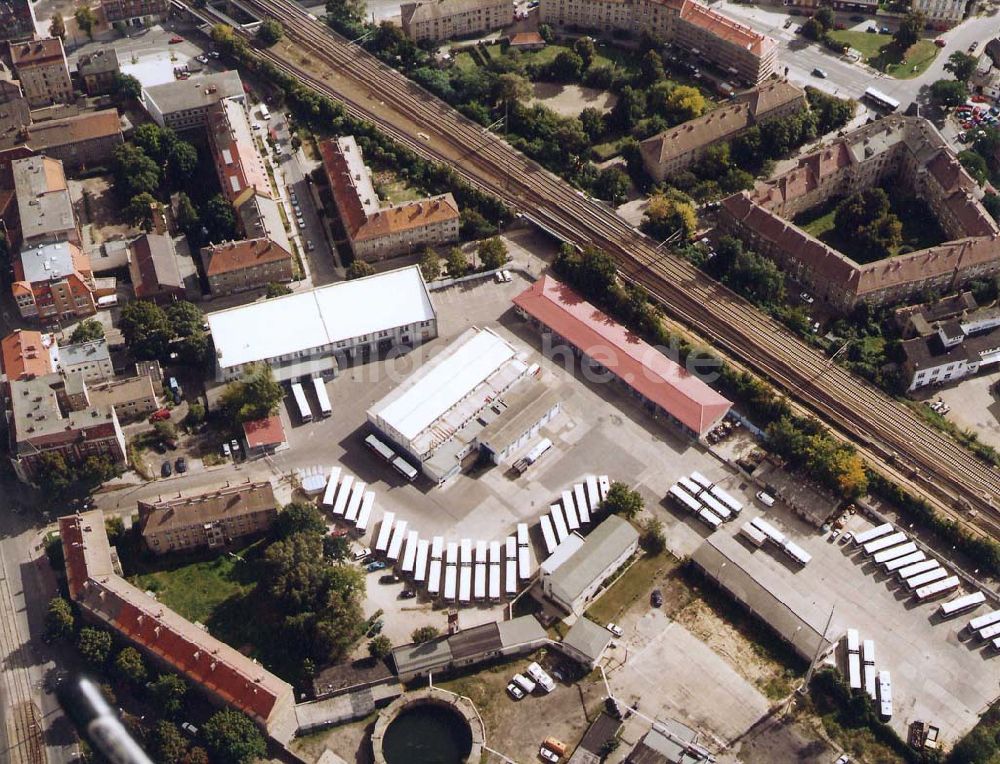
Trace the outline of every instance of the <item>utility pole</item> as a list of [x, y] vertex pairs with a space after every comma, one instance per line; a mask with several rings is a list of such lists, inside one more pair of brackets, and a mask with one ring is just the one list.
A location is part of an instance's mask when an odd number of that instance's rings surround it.
[[808, 688], [817, 663], [820, 657], [824, 642], [832, 620], [835, 608], [835, 603], [831, 608], [826, 624], [817, 645], [815, 653], [808, 669], [802, 685], [799, 689], [799, 694], [804, 694], [808, 692]]

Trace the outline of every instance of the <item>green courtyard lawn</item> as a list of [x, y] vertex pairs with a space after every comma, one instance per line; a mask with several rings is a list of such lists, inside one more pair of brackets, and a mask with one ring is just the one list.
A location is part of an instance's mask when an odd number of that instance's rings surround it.
[[931, 39], [921, 39], [907, 50], [902, 55], [890, 36], [852, 30], [839, 30], [830, 33], [832, 38], [848, 45], [858, 51], [869, 65], [897, 79], [908, 79], [918, 76], [925, 71], [936, 58], [940, 50]]
[[654, 582], [678, 566], [677, 560], [667, 555], [648, 556], [643, 555], [591, 604], [585, 613], [589, 618], [602, 625], [619, 620], [622, 614], [637, 600], [647, 598]]

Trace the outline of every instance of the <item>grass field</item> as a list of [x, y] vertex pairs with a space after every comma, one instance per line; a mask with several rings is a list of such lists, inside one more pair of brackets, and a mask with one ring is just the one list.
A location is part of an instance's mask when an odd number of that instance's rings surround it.
[[661, 555], [656, 557], [642, 556], [603, 593], [586, 611], [586, 615], [601, 625], [616, 620], [625, 609], [639, 598], [648, 596], [651, 580], [677, 567], [677, 560], [669, 556]]
[[866, 62], [875, 68], [897, 79], [908, 79], [918, 76], [927, 69], [939, 53], [939, 49], [932, 40], [922, 39], [905, 51], [905, 55], [900, 55], [900, 51], [894, 46], [890, 36], [850, 30], [831, 31], [831, 36], [836, 40], [847, 44], [862, 54]]

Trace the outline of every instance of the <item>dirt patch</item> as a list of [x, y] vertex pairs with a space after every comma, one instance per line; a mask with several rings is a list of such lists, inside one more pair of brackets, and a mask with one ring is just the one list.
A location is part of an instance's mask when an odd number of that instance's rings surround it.
[[373, 713], [364, 719], [297, 738], [292, 742], [292, 749], [307, 760], [316, 761], [323, 752], [328, 749], [336, 753], [345, 761], [357, 764], [369, 764], [374, 760], [370, 740], [371, 733], [374, 729], [377, 713]]
[[119, 239], [135, 231], [128, 224], [123, 223], [122, 207], [114, 192], [111, 175], [102, 175], [82, 180], [70, 180], [69, 186], [75, 210], [82, 226], [87, 226], [95, 245], [114, 239]]
[[786, 717], [773, 724], [762, 726], [742, 742], [738, 752], [739, 760], [747, 764], [771, 764], [775, 762], [797, 762], [801, 764], [817, 764], [833, 761], [837, 752], [823, 740], [817, 737], [814, 731], [804, 724], [790, 717]]
[[565, 85], [553, 83], [533, 83], [532, 88], [534, 93], [530, 103], [541, 103], [563, 117], [576, 117], [586, 108], [594, 108], [602, 112], [608, 112], [613, 108], [617, 100], [617, 96], [607, 91], [575, 85]]

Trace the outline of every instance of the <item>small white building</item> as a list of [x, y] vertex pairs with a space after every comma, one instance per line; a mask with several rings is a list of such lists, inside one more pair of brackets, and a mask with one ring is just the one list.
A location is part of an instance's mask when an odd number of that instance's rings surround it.
[[368, 356], [398, 345], [415, 345], [438, 336], [436, 313], [418, 266], [414, 265], [368, 277], [331, 284], [308, 291], [210, 313], [206, 316], [216, 350], [216, 377], [220, 382], [239, 378], [251, 363], [265, 362], [272, 367], [276, 380], [285, 381], [327, 373], [337, 368], [340, 360], [348, 361]]
[[97, 340], [58, 346], [54, 355], [56, 370], [68, 375], [75, 372], [81, 373], [88, 384], [107, 381], [111, 380], [114, 376], [114, 370], [107, 340], [103, 338]]

